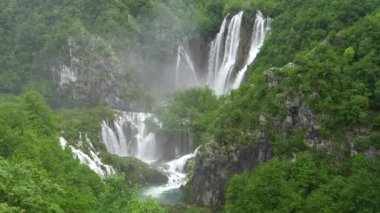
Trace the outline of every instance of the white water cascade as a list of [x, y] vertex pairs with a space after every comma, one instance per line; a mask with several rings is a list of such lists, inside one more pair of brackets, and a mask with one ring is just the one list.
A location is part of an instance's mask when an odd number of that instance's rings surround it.
[[177, 54], [176, 73], [175, 85], [175, 89], [181, 89], [188, 88], [196, 86], [199, 86], [201, 82], [200, 81], [191, 57], [189, 43], [187, 38], [184, 38], [182, 42], [179, 42]]
[[[251, 36], [249, 40], [249, 49], [243, 46], [241, 31], [243, 17], [244, 13], [242, 11], [230, 18], [230, 14], [226, 16], [223, 21], [219, 31], [213, 41], [211, 42], [209, 51], [207, 73], [202, 75], [200, 71], [195, 68], [192, 59], [187, 38], [179, 44], [177, 59], [176, 82], [176, 89], [180, 89], [203, 85], [212, 89], [218, 96], [226, 94], [232, 90], [238, 88], [243, 80], [249, 65], [253, 63], [262, 46], [267, 35], [270, 30], [272, 19], [268, 17], [264, 17], [260, 11], [257, 11], [255, 20]], [[238, 58], [243, 58], [246, 60], [238, 64]], [[242, 55], [246, 51], [246, 56]]]
[[258, 11], [256, 15], [256, 18], [253, 29], [250, 48], [246, 62], [243, 68], [238, 72], [232, 86], [233, 90], [234, 89], [238, 88], [243, 80], [244, 77], [249, 65], [252, 64], [260, 50], [264, 42], [266, 36], [270, 30], [271, 29], [271, 25], [272, 19], [270, 18], [264, 18], [263, 14], [259, 11]]
[[[172, 190], [178, 189], [187, 182], [186, 174], [184, 170], [185, 166], [189, 159], [193, 158], [196, 154], [199, 148], [199, 146], [194, 152], [170, 161], [160, 163], [158, 166], [162, 171], [168, 175], [169, 179], [168, 183], [164, 185], [144, 188], [142, 192], [144, 196], [159, 198], [165, 193], [170, 192]], [[179, 198], [178, 196], [177, 199]]]
[[[75, 147], [71, 145], [68, 146], [72, 152], [74, 157], [78, 159], [79, 159], [80, 163], [86, 165], [92, 170], [96, 173], [102, 178], [104, 178], [109, 175], [115, 174], [115, 171], [111, 166], [103, 164], [100, 157], [95, 153], [95, 150], [90, 139], [89, 139], [86, 134], [86, 144], [89, 145], [89, 154], [87, 154], [80, 149]], [[61, 137], [60, 137], [59, 141], [62, 148], [63, 149], [65, 149], [67, 145], [67, 142], [65, 138]], [[80, 146], [84, 145], [83, 144], [82, 137], [80, 133], [78, 144]]]
[[[218, 34], [216, 39], [212, 42], [210, 51], [209, 60], [209, 72], [213, 76], [208, 78], [207, 84], [210, 88], [214, 90], [217, 95], [222, 95], [227, 93], [231, 89], [230, 86], [229, 79], [231, 75], [238, 57], [240, 38], [240, 34], [241, 24], [243, 16], [243, 12], [240, 12], [232, 18], [228, 26], [226, 38], [221, 40], [221, 36], [225, 33], [226, 28], [222, 25], [220, 32]], [[224, 51], [222, 51], [222, 46], [224, 46]], [[224, 45], [220, 43], [224, 41]]]
[[157, 160], [156, 149], [156, 144], [155, 135], [147, 130], [145, 122], [148, 119], [153, 119], [153, 121], [158, 122], [157, 119], [153, 118], [153, 115], [149, 113], [144, 113], [124, 112], [120, 112], [120, 114], [112, 124], [105, 121], [102, 122], [101, 127], [101, 137], [102, 141], [105, 145], [108, 152], [115, 154], [119, 156], [133, 156], [148, 163]]
[[186, 175], [184, 169], [186, 162], [191, 158], [195, 156], [196, 150], [193, 154], [190, 145], [191, 141], [186, 135], [175, 135], [171, 137], [159, 140], [157, 139], [155, 134], [149, 131], [145, 123], [149, 119], [157, 125], [161, 125], [159, 121], [155, 118], [153, 114], [140, 112], [122, 112], [118, 111], [116, 118], [113, 122], [103, 121], [101, 125], [101, 140], [105, 145], [108, 152], [121, 156], [130, 156], [135, 157], [156, 168], [168, 177], [168, 182], [162, 185], [143, 188], [143, 196], [148, 196], [159, 197], [169, 191], [179, 193], [180, 186], [186, 183]]

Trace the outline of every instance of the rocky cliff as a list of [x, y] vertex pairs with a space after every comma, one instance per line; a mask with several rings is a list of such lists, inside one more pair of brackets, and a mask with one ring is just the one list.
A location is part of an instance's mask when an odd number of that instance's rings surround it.
[[[341, 158], [346, 155], [354, 155], [358, 153], [363, 153], [370, 158], [375, 158], [380, 152], [373, 146], [365, 146], [366, 142], [370, 140], [369, 128], [359, 127], [347, 132], [342, 138], [327, 137], [322, 135], [321, 125], [317, 115], [310, 110], [305, 102], [305, 94], [290, 95], [288, 90], [282, 90], [285, 98], [283, 108], [285, 114], [280, 116], [263, 113], [257, 118], [260, 124], [258, 128], [250, 132], [255, 139], [248, 144], [221, 145], [215, 142], [211, 142], [207, 144], [200, 150], [196, 156], [193, 176], [190, 183], [190, 201], [202, 206], [215, 206], [223, 204], [226, 184], [233, 175], [244, 172], [252, 172], [261, 163], [271, 159], [276, 153], [276, 149], [282, 148], [280, 158], [296, 158], [296, 151], [305, 150], [322, 150], [328, 155], [334, 158]], [[292, 69], [297, 66], [291, 63], [282, 68], [273, 68], [263, 73], [267, 80], [267, 85], [269, 91], [278, 86], [282, 79], [277, 73], [283, 69]], [[338, 140], [345, 141], [340, 143], [335, 142]]]
[[248, 145], [240, 147], [223, 147], [215, 149], [208, 147], [197, 154], [195, 161], [195, 168], [193, 177], [191, 182], [192, 186], [191, 191], [191, 201], [203, 206], [213, 206], [224, 203], [225, 186], [230, 177], [234, 174], [246, 171], [251, 171], [260, 163], [269, 160], [271, 157], [271, 144], [267, 139], [263, 138], [257, 143], [252, 143]]
[[137, 92], [137, 86], [133, 83], [126, 66], [116, 55], [113, 51], [111, 46], [103, 39], [91, 34], [82, 28], [77, 34], [67, 38], [66, 43], [54, 59], [54, 62], [51, 68], [51, 73], [57, 89], [55, 92], [56, 96], [66, 99], [93, 104], [101, 103], [105, 103], [109, 106], [115, 108], [128, 109], [133, 108], [136, 104], [136, 100], [128, 95]]

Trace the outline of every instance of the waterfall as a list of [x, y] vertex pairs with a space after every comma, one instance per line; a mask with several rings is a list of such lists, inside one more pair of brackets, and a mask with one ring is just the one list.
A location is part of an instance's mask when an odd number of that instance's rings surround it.
[[[200, 147], [197, 147], [193, 153], [191, 153], [187, 154], [173, 160], [161, 163], [161, 164], [157, 166], [168, 175], [169, 180], [167, 184], [161, 186], [149, 187], [143, 190], [143, 192], [144, 196], [151, 197], [160, 198], [161, 195], [168, 191], [178, 189], [187, 182], [186, 174], [184, 170], [185, 166], [189, 159], [194, 158], [197, 153]], [[177, 199], [179, 199], [178, 196]]]
[[208, 68], [208, 77], [206, 83], [210, 86], [216, 77], [217, 77], [218, 71], [220, 68], [220, 56], [223, 46], [223, 40], [225, 32], [227, 22], [228, 14], [224, 19], [221, 26], [220, 30], [216, 36], [215, 40], [213, 41], [212, 41], [209, 53]]
[[[230, 84], [229, 79], [231, 75], [238, 57], [240, 38], [240, 31], [243, 14], [243, 12], [240, 12], [232, 18], [228, 26], [226, 38], [225, 39], [221, 39], [217, 37], [214, 41], [216, 47], [222, 46], [221, 42], [224, 42], [224, 50], [222, 53], [222, 48], [219, 48], [218, 51], [211, 49], [210, 54], [211, 61], [213, 64], [208, 65], [214, 69], [209, 71], [214, 73], [214, 78], [209, 79], [210, 81], [206, 84], [218, 95], [222, 95], [227, 93], [230, 88]], [[219, 34], [224, 34], [225, 27], [223, 25]], [[214, 65], [219, 65], [220, 63], [220, 67]]]
[[147, 163], [151, 163], [163, 159], [174, 157], [182, 156], [191, 152], [191, 140], [187, 138], [185, 140], [180, 133], [178, 138], [176, 134], [174, 134], [170, 137], [159, 137], [158, 141], [154, 132], [150, 132], [145, 122], [149, 119], [157, 125], [161, 125], [157, 118], [155, 118], [153, 114], [141, 112], [126, 112], [118, 111], [115, 120], [111, 122], [104, 120], [101, 124], [101, 141], [105, 146], [108, 152], [115, 154], [122, 157], [127, 156], [135, 157]]
[[101, 125], [101, 140], [105, 145], [108, 152], [115, 154], [119, 156], [133, 156], [142, 160], [148, 162], [156, 160], [156, 144], [155, 135], [147, 130], [145, 122], [147, 119], [152, 118], [153, 115], [149, 113], [145, 113], [125, 112], [120, 112], [116, 119], [111, 123], [103, 121]]
[[[95, 153], [95, 150], [92, 144], [92, 143], [86, 135], [86, 143], [89, 147], [89, 154], [87, 154], [80, 149], [75, 147], [71, 145], [68, 146], [72, 152], [73, 156], [79, 160], [81, 164], [85, 164], [102, 178], [103, 178], [109, 175], [115, 174], [115, 171], [111, 166], [103, 164], [100, 157]], [[67, 142], [65, 138], [61, 137], [60, 137], [59, 141], [62, 148], [64, 150], [67, 146]], [[78, 144], [78, 146], [83, 146], [84, 142], [82, 141], [82, 137], [80, 133]]]
[[121, 137], [119, 141], [119, 139], [111, 127], [110, 128], [106, 122], [107, 121], [103, 121], [101, 125], [101, 135], [102, 141], [106, 146], [108, 152], [119, 155], [120, 156], [126, 156], [127, 154], [127, 149], [123, 148], [127, 146], [126, 140], [123, 141], [123, 140]]
[[177, 54], [176, 72], [175, 89], [182, 89], [196, 86], [200, 85], [200, 81], [194, 66], [192, 58], [190, 52], [189, 43], [187, 38], [184, 38], [182, 42], [179, 42]]
[[[226, 16], [223, 21], [219, 31], [213, 41], [211, 42], [209, 51], [207, 73], [202, 75], [199, 73], [202, 72], [195, 67], [191, 57], [191, 53], [187, 39], [179, 43], [177, 56], [176, 83], [176, 89], [180, 89], [203, 85], [212, 89], [216, 95], [225, 95], [233, 89], [238, 88], [243, 80], [249, 65], [253, 63], [263, 44], [266, 36], [270, 30], [272, 19], [268, 17], [266, 19], [261, 12], [257, 11], [255, 20], [249, 42], [249, 48], [245, 56], [241, 55], [245, 47], [240, 45], [245, 45], [241, 38], [241, 31], [242, 21], [244, 13], [242, 11], [230, 18], [230, 14]], [[239, 58], [246, 59], [241, 63], [237, 64]]]
[[269, 31], [271, 26], [272, 19], [270, 18], [264, 18], [262, 13], [259, 10], [256, 15], [256, 19], [254, 25], [252, 34], [250, 50], [245, 64], [243, 68], [238, 72], [233, 84], [232, 88], [235, 89], [239, 87], [244, 77], [249, 65], [254, 61], [262, 46], [264, 42], [265, 38]]

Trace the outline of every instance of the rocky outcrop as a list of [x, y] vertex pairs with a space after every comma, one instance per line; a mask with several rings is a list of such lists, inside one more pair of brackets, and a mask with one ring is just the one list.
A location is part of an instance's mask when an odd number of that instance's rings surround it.
[[120, 157], [116, 164], [115, 169], [116, 169], [120, 172], [124, 173], [126, 182], [133, 185], [158, 184], [163, 184], [167, 183], [168, 179], [164, 174], [156, 169], [153, 168], [141, 161], [135, 158], [131, 157]]
[[254, 170], [259, 163], [269, 160], [271, 157], [271, 142], [266, 138], [262, 138], [256, 143], [252, 143], [244, 146], [236, 147], [213, 147], [208, 146], [197, 154], [195, 160], [195, 168], [191, 183], [192, 184], [190, 197], [191, 201], [203, 206], [213, 206], [224, 203], [225, 196], [224, 198], [226, 183], [233, 174]]
[[159, 159], [173, 159], [193, 152], [192, 143], [192, 139], [190, 134], [189, 131], [159, 131], [157, 132], [156, 133], [156, 140], [160, 149], [158, 151], [160, 155]]
[[83, 28], [75, 35], [71, 36], [67, 39], [66, 44], [55, 58], [51, 68], [52, 76], [57, 87], [56, 96], [66, 99], [86, 103], [95, 104], [103, 102], [114, 108], [128, 109], [133, 107], [134, 101], [127, 96], [128, 91], [134, 92], [135, 87], [131, 81], [125, 65], [116, 56], [111, 47], [106, 41], [99, 37], [92, 35]]

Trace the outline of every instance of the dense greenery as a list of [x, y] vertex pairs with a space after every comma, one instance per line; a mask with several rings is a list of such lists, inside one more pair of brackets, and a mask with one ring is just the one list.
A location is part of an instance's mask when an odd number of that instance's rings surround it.
[[199, 143], [206, 142], [205, 139], [209, 124], [213, 121], [215, 115], [214, 112], [217, 107], [219, 102], [217, 98], [210, 89], [206, 88], [196, 88], [182, 91], [178, 91], [173, 94], [172, 99], [168, 106], [160, 109], [158, 113], [160, 121], [163, 123], [163, 127], [165, 130], [176, 131], [189, 131], [192, 133], [192, 137], [195, 143], [193, 144], [197, 146], [201, 144]]
[[[235, 145], [254, 142], [258, 137], [266, 136], [274, 146], [273, 151], [278, 158], [262, 165], [254, 173], [235, 176], [229, 184], [226, 207], [229, 212], [265, 212], [269, 211], [282, 212], [302, 211], [315, 212], [377, 212], [379, 207], [378, 159], [376, 157], [380, 143], [379, 83], [380, 75], [380, 1], [370, 0], [358, 4], [351, 0], [322, 1], [304, 0], [253, 0], [251, 1], [227, 1], [224, 7], [224, 13], [241, 9], [252, 10], [259, 9], [274, 19], [272, 30], [255, 62], [250, 68], [249, 76], [240, 88], [221, 98], [216, 102], [209, 100], [210, 110], [193, 119], [186, 112], [199, 111], [198, 102], [191, 99], [197, 91], [188, 92], [188, 97], [174, 99], [168, 108], [170, 112], [164, 118], [173, 124], [179, 121], [182, 126], [192, 127], [199, 120], [205, 122], [197, 128], [199, 140], [203, 142], [216, 141], [222, 146]], [[310, 109], [318, 126], [317, 136], [321, 142], [327, 142], [328, 146], [321, 150], [316, 150], [307, 145], [307, 127], [296, 122], [286, 127], [287, 118], [291, 117], [294, 109]], [[361, 155], [353, 158], [349, 150], [353, 148], [366, 154], [371, 160]], [[299, 156], [294, 162], [283, 160], [295, 155]], [[313, 154], [304, 155], [304, 151]]]
[[58, 127], [61, 131], [61, 135], [71, 144], [75, 144], [78, 140], [81, 133], [84, 138], [86, 134], [91, 141], [92, 145], [97, 149], [95, 150], [104, 151], [105, 149], [102, 144], [101, 145], [99, 136], [101, 132], [101, 128], [100, 123], [105, 119], [114, 120], [115, 112], [108, 108], [99, 106], [94, 108], [70, 109], [60, 109], [56, 111], [57, 116], [60, 122]]
[[[241, 87], [225, 97], [217, 97], [208, 89], [196, 89], [176, 92], [168, 106], [158, 112], [166, 131], [191, 131], [196, 145], [215, 141], [221, 146], [235, 145], [254, 142], [258, 135], [265, 135], [273, 143], [275, 159], [258, 167], [256, 171], [235, 176], [228, 184], [226, 210], [232, 212], [270, 211], [285, 212], [305, 211], [312, 212], [379, 212], [379, 159], [366, 151], [380, 149], [380, 2], [376, 0], [355, 1], [351, 0], [117, 0], [67, 0], [57, 1], [1, 0], [0, 8], [0, 92], [19, 94], [32, 88], [40, 91], [47, 97], [55, 94], [50, 68], [52, 61], [60, 53], [68, 37], [83, 32], [98, 36], [105, 40], [121, 58], [129, 48], [141, 49], [145, 57], [158, 59], [170, 53], [179, 38], [185, 35], [210, 37], [215, 34], [225, 14], [243, 9], [253, 11], [259, 9], [274, 19], [272, 29], [245, 82]], [[6, 95], [0, 97], [0, 211], [9, 212], [28, 211], [85, 212], [158, 212], [163, 211], [154, 200], [141, 202], [135, 189], [128, 188], [120, 176], [112, 177], [103, 181], [93, 172], [73, 159], [69, 150], [61, 150], [57, 138], [62, 135], [74, 143], [78, 137], [78, 132], [87, 133], [98, 150], [104, 149], [98, 141], [99, 123], [103, 118], [114, 116], [106, 109], [61, 110], [56, 117], [38, 93], [30, 92], [18, 97]], [[305, 127], [297, 125], [285, 130], [279, 127], [289, 115], [293, 105], [310, 109], [320, 124], [318, 137], [333, 144], [330, 150], [314, 150], [305, 144]], [[370, 156], [370, 160], [360, 154], [352, 158], [347, 150], [351, 148], [351, 142], [360, 151]], [[138, 89], [125, 91], [128, 97], [143, 97]], [[121, 167], [126, 164], [125, 159], [113, 159], [108, 159]], [[360, 137], [348, 137], [362, 131]], [[294, 155], [298, 157], [292, 161], [286, 159]]]
[[[254, 131], [258, 126], [258, 116], [269, 114], [271, 118], [287, 115], [286, 103], [300, 99], [317, 115], [327, 136], [339, 132], [349, 130], [358, 125], [374, 125], [367, 113], [373, 113], [370, 117], [377, 116], [377, 80], [380, 76], [379, 65], [379, 33], [380, 27], [377, 21], [380, 13], [376, 10], [379, 6], [378, 1], [366, 1], [364, 5], [356, 6], [349, 1], [303, 1], [298, 4], [289, 4], [285, 1], [272, 1], [254, 1], [266, 14], [271, 14], [274, 20], [272, 31], [254, 65], [251, 69], [249, 80], [239, 90], [235, 91], [226, 99], [225, 103], [220, 109], [216, 127], [218, 127], [216, 134], [220, 142], [227, 143], [234, 143], [241, 140], [246, 134], [241, 135], [237, 132], [231, 135], [234, 129], [245, 132]], [[296, 63], [294, 68], [270, 69], [274, 67], [282, 67], [290, 62]], [[276, 85], [270, 88], [267, 82], [272, 82]], [[271, 10], [271, 5], [276, 5], [276, 10]], [[320, 5], [323, 5], [324, 9], [320, 10]]]
[[38, 90], [47, 96], [51, 96], [54, 90], [50, 67], [56, 58], [62, 51], [68, 38], [84, 31], [102, 38], [113, 47], [113, 51], [117, 52], [122, 59], [128, 49], [140, 49], [146, 57], [160, 58], [170, 53], [173, 47], [177, 45], [176, 40], [188, 34], [207, 33], [216, 31], [222, 19], [222, 13], [224, 5], [224, 0], [215, 0], [211, 1], [201, 0], [120, 0], [113, 1], [101, 0], [74, 0], [52, 1], [36, 0], [32, 1], [20, 0], [5, 0], [0, 2], [0, 53], [0, 92], [9, 92], [16, 93], [33, 88]]
[[299, 155], [296, 160], [292, 161], [274, 159], [260, 166], [251, 174], [247, 173], [233, 177], [228, 186], [226, 208], [227, 212], [378, 212], [380, 207], [380, 181], [378, 177], [380, 172], [378, 162], [375, 163], [369, 160], [365, 156], [357, 155], [340, 169], [328, 167], [326, 162], [320, 159], [315, 159], [309, 155]]
[[137, 189], [130, 189], [124, 182], [124, 177], [120, 176], [114, 176], [106, 179], [104, 189], [99, 196], [99, 202], [95, 206], [94, 212], [98, 212], [101, 213], [105, 212], [109, 213], [120, 212], [142, 212], [140, 213], [149, 212], [155, 212], [160, 213], [166, 211], [158, 205], [157, 201], [150, 199], [144, 201], [140, 201], [140, 198]]
[[[104, 182], [86, 166], [79, 164], [78, 160], [74, 159], [69, 149], [64, 150], [60, 147], [58, 139], [59, 135], [59, 125], [58, 119], [44, 102], [43, 98], [37, 92], [27, 92], [19, 98], [14, 98], [0, 103], [0, 196], [1, 210], [8, 211], [19, 211], [24, 210], [34, 212], [48, 211], [57, 212], [81, 212], [98, 211], [97, 203], [102, 203], [102, 209], [111, 209], [116, 208], [122, 211], [134, 211], [138, 212], [155, 211], [163, 211], [156, 202], [150, 200], [140, 203], [137, 191], [128, 187], [122, 178], [112, 177]], [[129, 197], [122, 197], [128, 193]], [[112, 204], [108, 200], [113, 200]], [[115, 196], [120, 199], [114, 199]]]
[[[360, 6], [351, 1], [289, 1], [275, 0], [271, 1], [253, 1], [253, 6], [259, 6], [266, 14], [270, 14], [274, 19], [272, 31], [253, 67], [246, 84], [229, 96], [225, 104], [219, 109], [217, 122], [215, 136], [222, 145], [255, 140], [246, 136], [258, 129], [267, 133], [275, 144], [274, 153], [280, 156], [288, 156], [309, 149], [304, 143], [304, 130], [296, 126], [291, 129], [289, 138], [283, 138], [273, 128], [277, 121], [284, 120], [286, 115], [290, 114], [289, 102], [309, 107], [321, 123], [320, 137], [333, 141], [332, 150], [318, 157], [300, 155], [294, 162], [276, 159], [264, 164], [251, 174], [238, 175], [230, 181], [227, 194], [226, 210], [230, 212], [280, 211], [285, 212], [376, 212], [379, 208], [379, 174], [378, 159], [369, 160], [361, 155], [351, 158], [345, 150], [350, 146], [349, 141], [353, 140], [362, 151], [379, 146], [379, 130], [378, 125], [379, 111], [377, 95], [377, 82], [380, 77], [380, 48], [379, 1], [365, 1]], [[367, 129], [368, 133], [357, 139], [350, 139], [345, 133], [359, 127]], [[267, 124], [261, 126], [258, 118], [264, 114]], [[290, 62], [295, 63], [295, 67], [291, 66], [282, 67]]]

